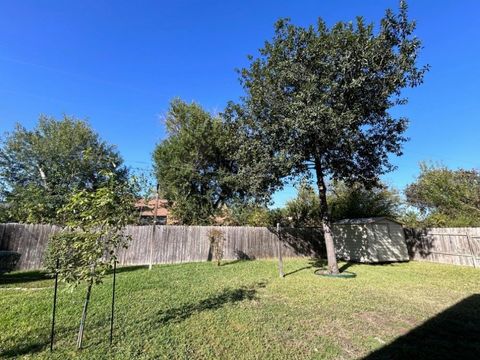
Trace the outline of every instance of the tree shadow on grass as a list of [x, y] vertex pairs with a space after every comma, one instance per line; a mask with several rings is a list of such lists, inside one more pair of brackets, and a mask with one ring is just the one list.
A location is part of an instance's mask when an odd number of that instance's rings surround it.
[[[312, 258], [309, 264], [312, 265], [308, 268], [311, 268], [326, 269], [328, 264], [327, 260], [322, 258]], [[339, 268], [339, 272], [341, 273], [345, 271], [349, 268], [357, 263], [350, 261], [348, 261]]]
[[226, 266], [233, 265], [244, 261], [246, 260], [237, 259], [235, 260], [234, 260], [223, 262], [219, 265], [221, 266]]
[[[148, 264], [147, 266], [143, 265], [136, 265], [122, 266], [118, 266], [117, 264], [116, 273], [117, 274], [126, 272], [130, 272], [144, 269], [148, 268]], [[113, 274], [113, 270], [109, 270], [109, 274]]]
[[42, 271], [20, 271], [22, 272], [17, 272], [0, 275], [0, 285], [9, 284], [25, 283], [51, 279], [51, 277], [46, 272]]
[[7, 358], [15, 359], [22, 356], [29, 354], [29, 355], [45, 350], [49, 342], [38, 342], [27, 344], [20, 345], [11, 349], [5, 350], [0, 349], [0, 358], [4, 358], [9, 359]]
[[339, 268], [339, 272], [341, 273], [347, 270], [347, 269], [355, 264], [354, 262], [348, 262], [344, 264]]
[[300, 268], [284, 274], [285, 277], [296, 273], [304, 270], [310, 269], [314, 266], [305, 266]]
[[188, 304], [179, 307], [173, 308], [158, 312], [154, 322], [164, 324], [181, 322], [194, 315], [204, 311], [215, 310], [220, 308], [228, 304], [234, 304], [246, 300], [254, 300], [256, 297], [257, 288], [264, 288], [267, 283], [261, 282], [249, 287], [242, 287], [235, 289], [226, 289], [219, 293], [196, 303]]
[[321, 258], [317, 257], [314, 257], [310, 259], [309, 264], [311, 267], [316, 268], [324, 268], [327, 264], [327, 263], [326, 259]]
[[[0, 275], [0, 285], [7, 285], [23, 283], [27, 283], [45, 280], [52, 280], [53, 276], [42, 270], [37, 270], [33, 271], [22, 271], [16, 272]], [[141, 265], [136, 266], [123, 266], [116, 269], [117, 274], [121, 273], [134, 271], [138, 270], [145, 269], [145, 266]], [[108, 273], [113, 275], [113, 269]]]
[[365, 357], [364, 360], [397, 359], [418, 359], [422, 360], [439, 359], [479, 359], [480, 349], [480, 294], [475, 294], [461, 301], [423, 323], [406, 334], [398, 338], [391, 343], [373, 352]]
[[[50, 322], [48, 325], [44, 324], [41, 328], [24, 333], [24, 331], [11, 337], [4, 339], [4, 343], [0, 344], [0, 359], [16, 359], [24, 356], [28, 358], [33, 357], [36, 353], [47, 352], [50, 354]], [[55, 351], [57, 347], [57, 341], [66, 337], [78, 330], [77, 326], [73, 324], [66, 326], [59, 325], [57, 324], [55, 328], [54, 345], [53, 351]], [[87, 326], [87, 332], [92, 333], [99, 327]], [[16, 344], [8, 349], [4, 344], [5, 343]]]
[[[18, 344], [11, 348], [5, 349], [3, 344], [0, 344], [0, 358], [8, 358], [15, 359], [26, 355], [30, 355], [46, 350], [51, 340], [43, 335], [41, 339], [37, 339], [34, 341], [26, 343], [21, 343], [19, 337], [15, 337], [7, 340], [5, 343], [12, 342], [12, 343], [19, 342]], [[22, 337], [23, 339], [28, 341], [36, 336], [34, 334], [28, 334]]]
[[251, 261], [252, 261], [256, 259], [255, 256], [251, 255], [248, 254], [240, 250], [236, 250], [234, 251], [236, 259], [226, 262], [224, 262], [220, 265], [223, 266], [232, 265], [240, 262]]

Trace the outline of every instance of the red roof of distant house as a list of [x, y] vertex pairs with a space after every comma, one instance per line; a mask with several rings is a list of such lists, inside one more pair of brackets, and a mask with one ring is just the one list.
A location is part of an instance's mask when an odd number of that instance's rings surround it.
[[[152, 217], [154, 216], [155, 206], [156, 200], [154, 199], [149, 200], [145, 203], [144, 199], [141, 199], [136, 202], [135, 207], [139, 209], [140, 210], [141, 208], [141, 216]], [[167, 217], [168, 215], [168, 208], [167, 210], [168, 201], [164, 199], [159, 199], [158, 202], [157, 214], [155, 214], [159, 217]]]

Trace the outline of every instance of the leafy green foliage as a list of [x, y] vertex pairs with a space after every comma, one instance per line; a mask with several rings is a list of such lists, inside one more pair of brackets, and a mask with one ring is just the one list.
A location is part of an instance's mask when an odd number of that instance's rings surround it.
[[275, 226], [275, 219], [272, 214], [272, 210], [268, 209], [268, 207], [259, 204], [251, 203], [247, 203], [243, 204], [237, 204], [232, 206], [228, 208], [224, 212], [225, 219], [224, 222], [225, 225], [236, 226], [256, 226], [260, 227], [269, 226]]
[[130, 172], [130, 179], [133, 183], [137, 191], [139, 196], [146, 201], [150, 199], [155, 196], [156, 190], [156, 182], [155, 175], [152, 169], [135, 169]]
[[284, 211], [284, 215], [288, 224], [294, 227], [307, 227], [318, 226], [321, 224], [320, 211], [320, 201], [318, 196], [312, 186], [308, 183], [302, 182], [299, 186], [296, 198], [287, 202]]
[[154, 154], [155, 171], [162, 195], [172, 203], [172, 213], [176, 220], [183, 224], [210, 224], [221, 211], [222, 207], [236, 201], [240, 201], [247, 196], [246, 187], [240, 185], [235, 175], [237, 171], [237, 164], [231, 156], [233, 152], [230, 139], [234, 136], [219, 117], [212, 116], [195, 103], [188, 104], [179, 99], [172, 101], [166, 119], [168, 138], [157, 145]]
[[[422, 215], [417, 211], [410, 209], [406, 209], [401, 215], [399, 219], [403, 226], [407, 228], [416, 228], [423, 227], [427, 225], [427, 223]], [[433, 225], [431, 226], [435, 226], [437, 225]]]
[[9, 221], [10, 217], [8, 209], [8, 205], [5, 203], [1, 203], [0, 201], [0, 223], [4, 223]]
[[45, 116], [41, 116], [35, 129], [28, 130], [20, 125], [10, 134], [6, 134], [0, 145], [0, 199], [9, 205], [7, 211], [9, 220], [14, 221], [43, 223], [52, 222], [57, 223], [62, 222], [57, 213], [68, 201], [72, 193], [84, 189], [95, 189], [105, 181], [105, 172], [114, 172], [118, 178], [126, 178], [126, 170], [122, 165], [122, 160], [114, 147], [101, 140], [85, 121], [66, 116], [60, 120]]
[[[104, 174], [107, 180], [103, 185], [94, 190], [80, 190], [73, 193], [68, 201], [59, 212], [59, 216], [64, 220], [65, 228], [50, 239], [45, 260], [45, 264], [51, 273], [58, 272], [60, 279], [74, 286], [82, 282], [92, 283], [99, 283], [116, 258], [116, 252], [119, 247], [127, 245], [128, 238], [124, 233], [124, 227], [131, 221], [134, 214], [134, 207], [135, 195], [130, 185], [116, 178], [114, 174]], [[59, 269], [55, 268], [57, 259], [59, 263]]]
[[405, 3], [397, 16], [388, 10], [381, 22], [380, 31], [375, 35], [372, 24], [366, 25], [361, 17], [357, 18], [356, 26], [351, 23], [339, 23], [329, 29], [320, 18], [317, 27], [304, 28], [290, 24], [288, 20], [282, 19], [275, 24], [275, 37], [260, 50], [260, 57], [251, 61], [250, 67], [241, 71], [241, 81], [247, 93], [242, 104], [238, 105], [231, 103], [226, 114], [228, 118], [241, 123], [240, 129], [245, 129], [238, 144], [248, 147], [259, 142], [268, 149], [272, 159], [271, 167], [278, 163], [282, 165], [286, 175], [309, 173], [309, 164], [321, 171], [321, 175], [351, 183], [358, 182], [370, 185], [377, 183], [378, 175], [392, 169], [387, 157], [388, 153], [401, 154], [401, 143], [406, 140], [402, 135], [408, 122], [403, 118], [395, 119], [387, 112], [391, 107], [405, 103], [406, 99], [400, 97], [401, 88], [421, 84], [426, 67], [418, 69], [416, 65], [420, 42], [413, 34], [415, 25], [407, 19]]
[[363, 17], [357, 17], [356, 24], [340, 22], [330, 28], [319, 18], [317, 25], [305, 28], [291, 24], [288, 19], [280, 19], [275, 25], [275, 33], [272, 41], [267, 41], [257, 58], [250, 57], [250, 65], [240, 71], [240, 80], [246, 92], [240, 104], [229, 103], [224, 117], [237, 129], [236, 144], [238, 157], [247, 159], [246, 164], [251, 163], [250, 173], [257, 174], [251, 178], [261, 178], [265, 189], [272, 191], [281, 186], [284, 178], [311, 175], [311, 169], [315, 173], [320, 200], [320, 215], [324, 230], [331, 272], [338, 272], [335, 262], [335, 250], [329, 227], [326, 180], [343, 181], [349, 184], [357, 183], [370, 187], [378, 184], [379, 176], [393, 169], [388, 154], [401, 155], [401, 145], [406, 139], [403, 134], [407, 126], [407, 119], [393, 117], [388, 111], [393, 107], [408, 102], [401, 94], [403, 89], [421, 84], [428, 67], [417, 67], [417, 60], [421, 44], [419, 39], [414, 36], [415, 24], [408, 19], [406, 2], [402, 1], [398, 15], [388, 9], [380, 24], [379, 30], [375, 33], [373, 24], [365, 24]]
[[420, 174], [415, 182], [407, 186], [405, 192], [408, 204], [418, 209], [421, 216], [410, 215], [412, 226], [417, 219], [418, 225], [431, 226], [480, 226], [480, 173], [476, 170], [467, 170], [463, 169], [451, 170], [443, 166], [435, 166], [422, 163], [420, 166]]
[[398, 193], [384, 186], [368, 189], [361, 185], [357, 184], [349, 186], [341, 182], [333, 183], [331, 194], [328, 199], [331, 210], [331, 216], [333, 220], [339, 220], [349, 218], [376, 217], [384, 216], [394, 219], [400, 216], [402, 203]]
[[[330, 218], [334, 221], [349, 218], [376, 217], [381, 216], [396, 218], [400, 216], [402, 203], [398, 194], [384, 186], [368, 189], [359, 184], [355, 184], [348, 186], [342, 182], [334, 182], [331, 185], [327, 199], [331, 213]], [[318, 195], [309, 183], [303, 182], [299, 185], [296, 198], [286, 203], [281, 215], [283, 219], [281, 223], [296, 227], [310, 227], [321, 226], [320, 211], [320, 201]]]
[[[133, 184], [135, 189], [138, 194], [138, 198], [142, 198], [143, 204], [148, 204], [149, 200], [155, 197], [157, 190], [155, 176], [152, 170], [138, 169], [131, 172], [130, 180]], [[140, 225], [145, 225], [145, 221], [142, 222], [141, 215], [145, 208], [139, 205], [135, 224]]]

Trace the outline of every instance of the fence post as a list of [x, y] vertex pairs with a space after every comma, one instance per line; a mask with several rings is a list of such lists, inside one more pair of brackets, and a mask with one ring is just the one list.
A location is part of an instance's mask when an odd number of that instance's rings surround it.
[[284, 273], [283, 267], [282, 250], [281, 234], [280, 229], [280, 223], [277, 223], [277, 227], [278, 245], [278, 257], [279, 261], [278, 265], [279, 269], [279, 274], [281, 278], [284, 278], [285, 274]]
[[155, 233], [157, 220], [157, 216], [159, 197], [159, 184], [157, 184], [156, 188], [155, 203], [153, 220], [152, 239], [151, 237], [150, 249], [149, 270], [151, 270], [153, 265], [153, 250], [155, 238]]
[[473, 264], [474, 268], [477, 268], [476, 255], [474, 251], [473, 246], [471, 242], [471, 240], [467, 230], [466, 234], [467, 240], [472, 257], [473, 261]]

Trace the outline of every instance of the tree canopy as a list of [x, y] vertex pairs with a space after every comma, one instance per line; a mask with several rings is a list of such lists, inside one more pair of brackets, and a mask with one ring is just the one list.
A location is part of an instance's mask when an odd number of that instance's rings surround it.
[[73, 192], [85, 189], [95, 189], [105, 181], [104, 172], [114, 172], [118, 178], [126, 179], [127, 171], [122, 165], [122, 160], [115, 148], [104, 141], [93, 131], [86, 121], [68, 116], [58, 120], [51, 117], [41, 116], [35, 129], [29, 130], [18, 124], [12, 133], [6, 134], [0, 145], [0, 181], [3, 200], [7, 205], [8, 218], [12, 221], [29, 222], [61, 222], [57, 215], [58, 210], [64, 206]]
[[[131, 183], [120, 181], [114, 173], [104, 174], [108, 178], [94, 190], [81, 189], [70, 194], [67, 202], [59, 211], [60, 215], [64, 220], [64, 229], [53, 236], [49, 242], [45, 264], [52, 273], [58, 271], [60, 279], [74, 286], [82, 282], [100, 283], [105, 273], [109, 269], [119, 247], [125, 245], [124, 226], [132, 222], [135, 214], [134, 205], [137, 193]], [[56, 270], [56, 262], [57, 258], [61, 266]]]
[[356, 24], [340, 22], [329, 29], [321, 18], [316, 26], [302, 27], [293, 25], [287, 18], [276, 21], [274, 39], [266, 42], [257, 58], [250, 56], [250, 65], [240, 71], [240, 80], [246, 92], [240, 103], [230, 103], [225, 113], [226, 118], [240, 130], [236, 138], [239, 156], [257, 156], [252, 172], [270, 177], [270, 190], [281, 187], [283, 178], [301, 175], [310, 177], [312, 169], [316, 178], [320, 201], [320, 216], [324, 230], [330, 272], [338, 272], [333, 241], [329, 225], [326, 180], [343, 181], [348, 184], [359, 183], [368, 187], [378, 184], [379, 176], [393, 169], [388, 157], [390, 153], [401, 155], [401, 145], [406, 139], [403, 134], [407, 126], [407, 119], [393, 117], [389, 111], [392, 107], [408, 102], [401, 94], [402, 88], [419, 86], [428, 67], [417, 67], [417, 60], [421, 45], [420, 40], [414, 36], [415, 23], [408, 19], [406, 3], [402, 1], [398, 15], [388, 9], [376, 32], [373, 24], [366, 24], [362, 17], [357, 17]]
[[168, 137], [157, 145], [153, 155], [155, 171], [161, 194], [171, 202], [173, 215], [176, 220], [184, 224], [208, 224], [213, 222], [215, 217], [220, 214], [223, 206], [236, 202], [241, 201], [249, 195], [247, 187], [240, 183], [237, 177], [238, 169], [237, 163], [232, 155], [234, 151], [232, 145], [231, 138], [235, 137], [230, 128], [226, 126], [220, 117], [212, 115], [195, 103], [187, 103], [179, 99], [174, 99], [171, 103], [166, 119], [166, 125]]
[[421, 216], [408, 225], [447, 226], [480, 226], [480, 172], [477, 170], [468, 170], [464, 169], [452, 170], [444, 166], [435, 166], [422, 163], [420, 167], [420, 173], [415, 182], [407, 186], [405, 193], [408, 204], [416, 208], [420, 211]]

